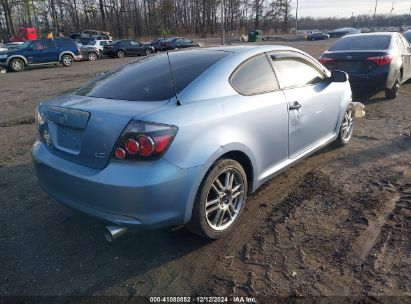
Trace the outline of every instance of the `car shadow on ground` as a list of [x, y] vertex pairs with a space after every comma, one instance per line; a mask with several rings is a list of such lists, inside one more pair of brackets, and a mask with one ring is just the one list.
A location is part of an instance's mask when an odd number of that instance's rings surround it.
[[2, 207], [0, 219], [5, 226], [0, 232], [0, 259], [8, 262], [0, 271], [0, 277], [5, 279], [5, 283], [0, 285], [0, 294], [35, 295], [91, 295], [130, 278], [137, 276], [188, 254], [201, 248], [211, 242], [194, 235], [184, 229], [151, 231], [131, 232], [111, 243], [107, 242], [103, 235], [103, 226], [101, 222], [75, 212], [57, 203], [49, 197], [38, 187], [31, 163], [12, 167], [0, 168], [0, 195]]

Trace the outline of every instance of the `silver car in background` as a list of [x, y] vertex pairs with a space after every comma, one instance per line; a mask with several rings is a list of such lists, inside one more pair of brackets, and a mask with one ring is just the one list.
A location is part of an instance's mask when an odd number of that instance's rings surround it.
[[41, 103], [38, 107], [36, 117], [40, 138], [33, 146], [32, 153], [39, 182], [43, 189], [61, 203], [107, 222], [111, 233], [108, 238], [115, 237], [129, 228], [154, 228], [186, 224], [190, 230], [204, 237], [215, 239], [230, 231], [238, 221], [248, 196], [264, 183], [290, 166], [331, 142], [343, 146], [351, 140], [354, 123], [354, 113], [350, 85], [344, 72], [331, 72], [310, 56], [296, 49], [282, 46], [257, 46], [253, 47], [225, 47], [164, 53], [137, 60], [103, 75], [70, 94]]

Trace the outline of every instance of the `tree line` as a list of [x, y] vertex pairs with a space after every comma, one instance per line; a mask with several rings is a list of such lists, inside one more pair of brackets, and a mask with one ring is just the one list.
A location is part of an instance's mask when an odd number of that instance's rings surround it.
[[[232, 32], [237, 35], [246, 34], [249, 30], [260, 29], [267, 33], [289, 33], [295, 29], [295, 9], [293, 0], [145, 0], [0, 0], [0, 39], [5, 40], [17, 34], [19, 27], [35, 27], [42, 37], [50, 32], [57, 34], [61, 33], [65, 35], [87, 29], [101, 30], [110, 32], [115, 38], [136, 37], [150, 37], [176, 35], [190, 35], [198, 37], [218, 36], [221, 32], [223, 19], [226, 32]], [[330, 29], [338, 26], [357, 25], [365, 26], [369, 19], [367, 15], [353, 21], [352, 18], [305, 18], [299, 19], [299, 29]], [[393, 16], [392, 26], [403, 24], [407, 16]], [[380, 15], [376, 25], [386, 22], [387, 16]]]

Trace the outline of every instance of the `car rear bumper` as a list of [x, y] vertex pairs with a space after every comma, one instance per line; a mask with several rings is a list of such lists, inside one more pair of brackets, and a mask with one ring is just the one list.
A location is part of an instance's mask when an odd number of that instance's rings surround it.
[[113, 50], [108, 50], [104, 49], [103, 51], [103, 55], [109, 56], [113, 56], [116, 55], [115, 51]]
[[202, 172], [202, 166], [188, 169], [181, 169], [163, 159], [151, 162], [127, 163], [111, 161], [103, 170], [97, 170], [79, 165], [59, 158], [50, 152], [43, 143], [38, 141], [33, 145], [32, 152], [35, 169], [40, 185], [48, 194], [59, 202], [72, 208], [102, 220], [134, 228], [156, 228], [179, 225], [186, 223], [191, 215], [192, 205], [199, 185], [198, 178]]
[[362, 74], [358, 73], [349, 73], [350, 83], [353, 89], [354, 88], [366, 88], [385, 89], [387, 86], [387, 82], [389, 74], [389, 70], [384, 70], [382, 71], [370, 71], [372, 72]]

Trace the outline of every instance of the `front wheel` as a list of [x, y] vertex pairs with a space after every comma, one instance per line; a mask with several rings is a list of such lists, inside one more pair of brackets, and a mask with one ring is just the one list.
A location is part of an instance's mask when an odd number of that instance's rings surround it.
[[197, 234], [203, 237], [211, 239], [218, 239], [233, 229], [238, 220], [246, 200], [247, 196], [248, 185], [245, 171], [239, 163], [231, 159], [221, 159], [214, 164], [205, 177], [199, 188], [193, 210], [192, 219], [188, 225], [188, 229]]
[[396, 77], [396, 79], [394, 83], [393, 87], [385, 90], [385, 95], [387, 99], [394, 99], [399, 95], [401, 80], [401, 72], [399, 72]]
[[148, 56], [152, 54], [152, 51], [150, 49], [146, 49], [145, 51], [145, 55]]
[[337, 147], [341, 147], [347, 145], [350, 141], [352, 137], [354, 127], [355, 117], [355, 111], [354, 107], [351, 103], [347, 108], [344, 115], [339, 132], [338, 138], [336, 139], [335, 143]]
[[61, 57], [61, 61], [62, 65], [66, 67], [70, 67], [72, 64], [74, 60], [72, 56], [67, 54], [66, 54]]

